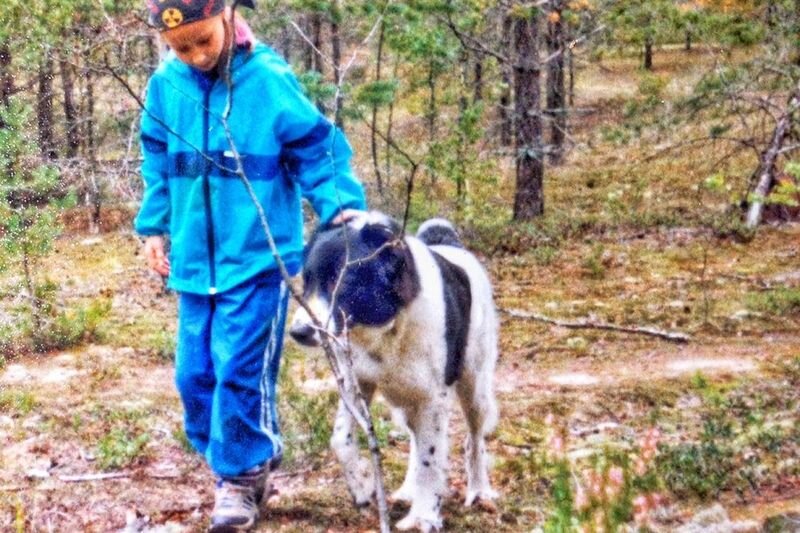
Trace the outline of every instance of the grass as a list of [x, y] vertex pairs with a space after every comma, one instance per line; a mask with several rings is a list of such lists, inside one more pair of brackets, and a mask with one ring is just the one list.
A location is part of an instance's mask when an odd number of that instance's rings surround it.
[[17, 416], [25, 416], [32, 412], [37, 406], [37, 400], [34, 394], [30, 392], [22, 390], [4, 390], [0, 392], [0, 411]]
[[769, 290], [748, 294], [745, 301], [747, 308], [755, 311], [777, 316], [795, 316], [800, 315], [800, 288], [786, 287], [776, 287]]
[[97, 447], [97, 456], [98, 464], [102, 470], [114, 470], [124, 468], [130, 465], [135, 461], [142, 458], [146, 452], [145, 448], [151, 437], [146, 433], [138, 433], [117, 427], [113, 429], [99, 440]]

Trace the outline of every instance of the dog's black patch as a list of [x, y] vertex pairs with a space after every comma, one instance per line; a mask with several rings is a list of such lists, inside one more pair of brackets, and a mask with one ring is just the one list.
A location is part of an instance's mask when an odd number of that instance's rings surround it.
[[420, 291], [420, 282], [410, 250], [400, 236], [401, 228], [394, 220], [384, 223], [371, 223], [357, 229], [350, 225], [337, 226], [314, 234], [306, 249], [303, 274], [305, 296], [315, 292], [330, 303], [335, 301], [334, 316], [335, 329], [337, 334], [343, 330], [343, 317], [355, 324], [374, 326], [386, 324], [396, 316], [400, 309], [412, 301]]
[[471, 292], [469, 279], [465, 271], [447, 260], [435, 251], [431, 250], [441, 272], [443, 283], [445, 307], [447, 356], [445, 371], [445, 384], [449, 386], [460, 377], [470, 324], [471, 300]]

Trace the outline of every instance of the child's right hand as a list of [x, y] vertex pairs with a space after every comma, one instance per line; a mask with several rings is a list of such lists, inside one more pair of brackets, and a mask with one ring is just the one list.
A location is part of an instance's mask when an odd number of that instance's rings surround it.
[[145, 239], [144, 248], [144, 254], [149, 267], [162, 276], [168, 276], [170, 272], [170, 263], [164, 251], [164, 238], [160, 236], [150, 236]]

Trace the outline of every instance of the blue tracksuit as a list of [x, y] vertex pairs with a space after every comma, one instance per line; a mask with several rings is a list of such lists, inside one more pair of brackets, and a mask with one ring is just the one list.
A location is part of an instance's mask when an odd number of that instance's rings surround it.
[[[140, 235], [169, 235], [171, 240], [169, 286], [180, 293], [176, 381], [184, 405], [187, 436], [218, 475], [236, 475], [278, 454], [281, 446], [275, 410], [275, 385], [281, 349], [287, 297], [256, 211], [243, 183], [234, 173], [235, 161], [222, 121], [228, 101], [228, 84], [188, 67], [172, 55], [163, 62], [151, 78], [141, 122], [142, 168], [146, 191], [134, 226]], [[365, 209], [364, 192], [348, 165], [352, 152], [343, 135], [304, 96], [289, 66], [267, 46], [257, 42], [252, 50], [238, 49], [232, 60], [232, 104], [227, 122], [246, 174], [265, 212], [280, 255], [292, 275], [299, 271], [303, 250], [301, 197], [308, 199], [325, 224], [344, 208]]]

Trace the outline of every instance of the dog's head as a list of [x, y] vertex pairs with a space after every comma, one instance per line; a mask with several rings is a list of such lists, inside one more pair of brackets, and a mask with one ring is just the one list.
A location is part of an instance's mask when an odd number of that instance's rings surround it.
[[[345, 328], [384, 326], [392, 322], [400, 310], [414, 299], [419, 291], [419, 280], [410, 251], [398, 223], [383, 214], [371, 212], [349, 221], [345, 224], [317, 232], [306, 246], [303, 269], [304, 297], [316, 318], [331, 335], [340, 336]], [[290, 331], [291, 336], [300, 343], [309, 346], [320, 345], [320, 335], [306, 309], [300, 308], [294, 316]]]

